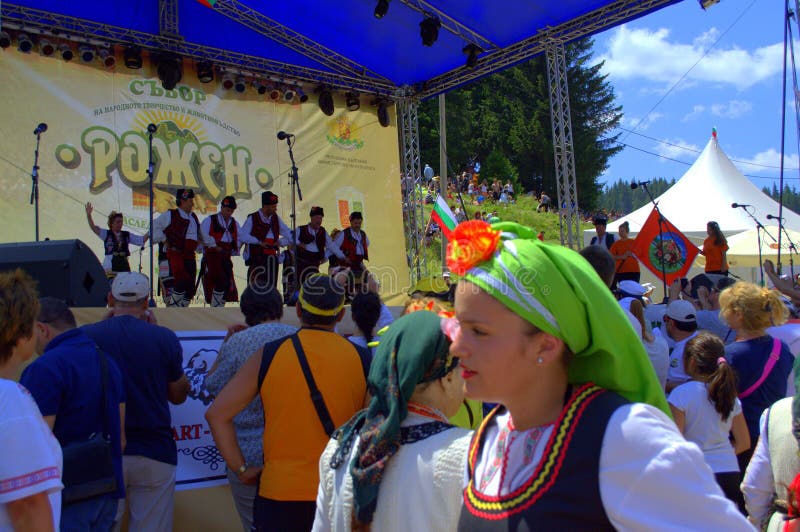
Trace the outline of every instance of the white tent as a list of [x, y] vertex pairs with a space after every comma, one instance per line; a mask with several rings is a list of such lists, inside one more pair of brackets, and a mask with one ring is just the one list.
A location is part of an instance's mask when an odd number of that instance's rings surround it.
[[[717, 221], [724, 234], [728, 237], [755, 227], [755, 223], [742, 208], [731, 208], [732, 203], [751, 204], [749, 210], [763, 225], [767, 223], [767, 214], [778, 216], [779, 204], [753, 184], [735, 167], [719, 146], [716, 136], [712, 136], [705, 148], [691, 167], [673, 186], [656, 199], [663, 215], [699, 246], [706, 237], [706, 227], [709, 220]], [[638, 233], [653, 208], [652, 203], [647, 204], [628, 215], [608, 225], [607, 231], [615, 234], [620, 223], [629, 221], [631, 233]], [[800, 215], [784, 208], [783, 214], [787, 228], [800, 231]], [[595, 232], [591, 229], [584, 232], [584, 241], [587, 245]], [[640, 189], [640, 193], [646, 197], [646, 192]]]

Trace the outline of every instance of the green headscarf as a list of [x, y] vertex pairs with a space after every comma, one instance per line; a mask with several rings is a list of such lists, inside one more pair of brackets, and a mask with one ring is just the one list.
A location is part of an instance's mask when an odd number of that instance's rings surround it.
[[[576, 384], [590, 382], [619, 394], [631, 401], [648, 403], [670, 415], [666, 398], [642, 343], [609, 289], [588, 262], [573, 250], [539, 241], [533, 229], [510, 222], [479, 226], [483, 222], [470, 221], [457, 226], [448, 251], [448, 264], [452, 270], [483, 289], [511, 310], [540, 329], [563, 340], [574, 356], [568, 370], [569, 383]], [[468, 222], [474, 225], [462, 228]], [[497, 243], [497, 230], [501, 234]]]
[[360, 436], [358, 451], [350, 465], [350, 473], [353, 479], [355, 515], [361, 523], [371, 522], [376, 507], [380, 482], [388, 461], [401, 445], [400, 423], [408, 415], [407, 404], [418, 384], [437, 380], [443, 377], [457, 365], [458, 361], [449, 355], [450, 342], [442, 331], [440, 317], [432, 311], [418, 311], [403, 316], [394, 322], [382, 336], [371, 365], [368, 380], [368, 387], [372, 397], [368, 408], [358, 413], [334, 434], [340, 443], [331, 461], [331, 467], [337, 468], [346, 460], [356, 435]]

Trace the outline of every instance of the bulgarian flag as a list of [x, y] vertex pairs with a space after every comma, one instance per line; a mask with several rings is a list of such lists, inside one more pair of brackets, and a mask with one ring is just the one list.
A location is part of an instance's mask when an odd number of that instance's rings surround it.
[[456, 217], [449, 207], [443, 197], [439, 195], [434, 206], [431, 216], [432, 220], [436, 222], [441, 229], [444, 236], [450, 241], [450, 235], [457, 225]]
[[661, 216], [661, 232], [659, 228], [659, 214], [654, 208], [634, 241], [631, 251], [642, 264], [661, 279], [662, 275], [662, 263], [665, 276], [664, 281], [668, 284], [672, 283], [676, 278], [685, 277], [699, 252], [698, 248], [679, 230], [665, 218]]
[[198, 2], [208, 7], [213, 8], [217, 2], [217, 0], [198, 0]]

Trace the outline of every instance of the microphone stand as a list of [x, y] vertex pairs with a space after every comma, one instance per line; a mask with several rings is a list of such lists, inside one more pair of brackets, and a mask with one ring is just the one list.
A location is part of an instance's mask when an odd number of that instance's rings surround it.
[[663, 223], [664, 219], [657, 202], [656, 202], [649, 189], [646, 182], [643, 182], [639, 184], [646, 192], [658, 215], [659, 235], [659, 246], [661, 253], [660, 262], [662, 278], [662, 282], [664, 295], [664, 304], [666, 304], [668, 299], [665, 264], [664, 262], [663, 235]]
[[38, 172], [39, 168], [38, 163], [41, 133], [37, 127], [36, 138], [36, 144], [34, 162], [31, 173], [32, 185], [30, 200], [30, 204], [35, 206], [35, 241], [38, 242], [40, 234], [39, 215], [39, 176]]
[[292, 250], [290, 254], [292, 258], [293, 280], [292, 292], [288, 301], [292, 299], [294, 292], [299, 289], [299, 273], [297, 269], [297, 259], [296, 206], [296, 200], [303, 201], [302, 194], [300, 187], [298, 171], [293, 154], [293, 145], [296, 140], [296, 136], [286, 136], [286, 141], [291, 164], [291, 170], [289, 174], [291, 189], [291, 212]]
[[761, 236], [760, 232], [762, 231], [775, 242], [775, 238], [771, 235], [756, 217], [748, 211], [747, 207], [741, 206], [745, 213], [755, 222], [757, 229], [757, 241], [759, 261], [760, 279], [760, 286], [765, 286], [764, 278], [762, 253]]
[[797, 249], [794, 243], [791, 239], [781, 219], [780, 221], [779, 227], [786, 239], [789, 243], [788, 250], [789, 248], [789, 253], [790, 271], [793, 284], [795, 281], [793, 256], [797, 253]]
[[150, 258], [150, 288], [149, 307], [156, 307], [156, 303], [153, 294], [154, 277], [153, 232], [153, 224], [154, 218], [153, 214], [154, 202], [154, 170], [153, 147], [153, 135], [157, 128], [152, 128], [148, 125], [148, 166], [147, 170], [149, 190], [149, 235], [148, 239]]

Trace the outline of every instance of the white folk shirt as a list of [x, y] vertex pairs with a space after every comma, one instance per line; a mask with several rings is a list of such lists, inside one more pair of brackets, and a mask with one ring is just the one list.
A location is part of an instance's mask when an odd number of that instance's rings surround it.
[[[258, 209], [257, 214], [262, 222], [268, 226], [265, 238], [277, 238], [279, 246], [288, 246], [292, 239], [292, 235], [291, 231], [276, 213], [268, 217], [264, 215], [262, 211]], [[261, 241], [252, 235], [253, 225], [251, 216], [248, 216], [239, 233], [239, 240], [240, 244], [259, 244]], [[276, 215], [279, 228], [279, 235], [272, 235], [272, 224], [271, 217]], [[249, 259], [249, 246], [246, 246], [242, 255], [244, 260]], [[279, 261], [282, 262], [283, 256], [279, 253]]]
[[[222, 237], [219, 241], [221, 243], [230, 243], [233, 239], [230, 231], [228, 228], [231, 222], [236, 229], [237, 235], [241, 234], [241, 228], [236, 220], [232, 216], [227, 222], [220, 212], [216, 214], [206, 217], [201, 224], [201, 232], [206, 240], [208, 247], [214, 247], [217, 243], [210, 233], [212, 218], [217, 217], [217, 222], [224, 230]], [[240, 244], [240, 238], [237, 237], [237, 241], [234, 247], [233, 254], [238, 256]]]
[[[723, 530], [750, 531], [754, 530], [735, 505], [721, 491], [699, 448], [683, 438], [672, 420], [655, 407], [640, 403], [630, 403], [619, 408], [612, 414], [603, 437], [599, 465], [599, 486], [603, 507], [612, 525], [618, 530]], [[514, 431], [520, 436], [512, 439], [504, 485], [499, 485], [500, 474], [496, 474], [481, 493], [492, 496], [505, 495], [521, 487], [534, 473], [543, 455], [554, 426], [545, 428], [533, 450], [525, 450], [525, 431]], [[475, 472], [475, 486], [479, 486], [484, 473], [490, 470], [500, 438], [500, 427], [506, 427], [510, 416], [508, 412], [495, 418], [486, 430], [483, 448]], [[580, 510], [580, 488], [576, 492], [575, 509]]]
[[[145, 242], [144, 236], [129, 232], [129, 244], [137, 246], [143, 246]], [[103, 261], [103, 267], [107, 273], [112, 271], [112, 255], [105, 255]], [[110, 231], [101, 227], [99, 237], [104, 243]], [[117, 240], [119, 241], [122, 235], [117, 234]]]
[[336, 248], [340, 250], [345, 237], [345, 232], [349, 231], [356, 243], [356, 254], [360, 255], [364, 255], [364, 247], [362, 241], [365, 237], [367, 246], [368, 247], [370, 246], [370, 242], [366, 234], [359, 230], [358, 232], [352, 230], [348, 227], [338, 233], [334, 242]]
[[[307, 244], [300, 243], [301, 227], [296, 228], [295, 233], [298, 247], [301, 247], [307, 251], [314, 253], [319, 252], [316, 242], [316, 236], [318, 230], [315, 230], [309, 226], [307, 228], [309, 232], [315, 239]], [[341, 251], [338, 246], [335, 245], [329, 234], [326, 233], [325, 258], [334, 255], [341, 259], [346, 259], [345, 255]]]

